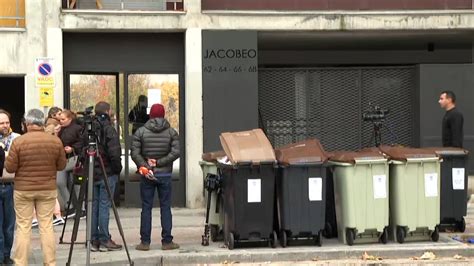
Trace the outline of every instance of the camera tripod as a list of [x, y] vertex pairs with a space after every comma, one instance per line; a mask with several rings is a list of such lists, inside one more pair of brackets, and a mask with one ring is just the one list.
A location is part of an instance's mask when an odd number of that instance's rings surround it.
[[112, 193], [109, 186], [109, 182], [104, 163], [99, 153], [97, 135], [89, 128], [88, 137], [89, 141], [87, 151], [88, 163], [88, 178], [81, 185], [77, 201], [75, 205], [76, 213], [74, 220], [74, 224], [71, 239], [68, 260], [66, 265], [71, 265], [71, 262], [74, 246], [76, 242], [80, 219], [80, 214], [82, 211], [82, 204], [85, 197], [86, 185], [87, 183], [87, 211], [86, 234], [86, 246], [87, 250], [86, 265], [90, 265], [90, 260], [92, 229], [92, 206], [93, 194], [94, 172], [94, 165], [96, 157], [99, 161], [102, 172], [104, 176], [105, 187], [110, 201], [111, 203], [115, 218], [126, 252], [128, 260], [130, 265], [134, 265], [133, 261], [131, 260], [118, 212], [114, 202]]
[[382, 143], [382, 132], [381, 132], [383, 128], [387, 129], [392, 136], [393, 137], [396, 139], [396, 137], [392, 130], [386, 125], [385, 125], [383, 120], [379, 120], [377, 121], [372, 121], [373, 125], [373, 132], [371, 137], [369, 141], [369, 146], [374, 140], [375, 147], [379, 147]]
[[[74, 210], [75, 216], [79, 215], [82, 216], [82, 211], [78, 213], [76, 208], [77, 204], [82, 204], [83, 200], [82, 199], [80, 203], [78, 197], [81, 190], [87, 191], [85, 190], [87, 189], [86, 184], [88, 183], [83, 181], [87, 178], [81, 176], [79, 177], [73, 177], [73, 182], [70, 191], [70, 195], [66, 209], [66, 211], [72, 210], [71, 209], [71, 205], [73, 201], [74, 203]], [[68, 221], [69, 219], [67, 215], [66, 214], [65, 220], [64, 218], [65, 222], [63, 225], [62, 232], [59, 240], [59, 244], [71, 244], [71, 242], [66, 242], [63, 240]], [[80, 185], [80, 189], [78, 194], [75, 190], [75, 185]], [[75, 244], [87, 244], [84, 242], [75, 242]]]

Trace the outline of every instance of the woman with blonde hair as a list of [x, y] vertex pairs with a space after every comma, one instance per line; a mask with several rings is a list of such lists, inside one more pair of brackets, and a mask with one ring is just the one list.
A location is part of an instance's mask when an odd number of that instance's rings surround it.
[[[71, 110], [64, 109], [59, 116], [59, 122], [61, 126], [58, 136], [62, 141], [68, 162], [66, 168], [62, 171], [58, 172], [57, 180], [58, 188], [62, 201], [62, 209], [66, 209], [66, 204], [70, 197], [70, 191], [68, 188], [68, 184], [73, 184], [72, 179], [72, 171], [78, 156], [81, 153], [83, 145], [82, 133], [83, 128], [75, 122], [76, 116]], [[69, 218], [74, 215], [73, 209], [65, 215]]]

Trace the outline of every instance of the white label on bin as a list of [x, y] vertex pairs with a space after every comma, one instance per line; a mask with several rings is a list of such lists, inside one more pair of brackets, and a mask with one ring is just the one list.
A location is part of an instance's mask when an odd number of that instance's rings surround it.
[[464, 183], [465, 185], [465, 168], [453, 168], [452, 171], [452, 178], [453, 190], [464, 190], [465, 188]]
[[261, 179], [248, 179], [248, 191], [247, 189], [248, 197], [248, 203], [260, 203], [261, 201]]
[[373, 178], [373, 183], [374, 199], [382, 199], [387, 198], [387, 176], [385, 175], [374, 175]]
[[437, 197], [438, 195], [438, 174], [436, 173], [428, 173], [426, 174], [425, 175], [425, 197]]
[[309, 201], [322, 201], [322, 178], [317, 177], [319, 178], [310, 177], [308, 180], [308, 189]]

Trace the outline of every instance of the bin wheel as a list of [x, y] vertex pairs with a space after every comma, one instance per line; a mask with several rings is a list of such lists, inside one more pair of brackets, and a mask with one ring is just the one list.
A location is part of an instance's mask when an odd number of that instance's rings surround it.
[[330, 223], [326, 223], [325, 226], [323, 233], [323, 235], [327, 238], [332, 238], [333, 236], [332, 231], [332, 227]]
[[439, 239], [439, 226], [436, 226], [434, 231], [433, 232], [432, 231], [431, 238], [433, 242], [437, 242]]
[[315, 237], [315, 244], [320, 247], [322, 246], [322, 234], [320, 231]]
[[459, 232], [463, 232], [464, 234], [466, 227], [466, 222], [464, 216], [460, 222], [458, 222], [458, 229], [461, 231]]
[[234, 249], [235, 241], [234, 234], [232, 233], [229, 234], [228, 244], [228, 246], [227, 244], [229, 250], [233, 250]]
[[218, 238], [219, 233], [219, 229], [218, 225], [211, 225], [210, 231], [211, 237], [212, 242], [216, 242]]
[[384, 244], [387, 244], [388, 240], [388, 229], [386, 226], [383, 230], [383, 231], [380, 237], [380, 241]]
[[283, 248], [287, 247], [288, 243], [287, 232], [285, 230], [281, 230], [280, 235], [280, 243]]
[[277, 234], [274, 230], [270, 236], [269, 242], [271, 247], [274, 248], [276, 248], [277, 244]]
[[354, 229], [346, 228], [346, 241], [349, 246], [352, 246], [354, 243], [355, 237], [355, 233]]
[[404, 227], [400, 226], [397, 226], [396, 231], [396, 235], [397, 241], [398, 243], [403, 244], [405, 241], [406, 232]]

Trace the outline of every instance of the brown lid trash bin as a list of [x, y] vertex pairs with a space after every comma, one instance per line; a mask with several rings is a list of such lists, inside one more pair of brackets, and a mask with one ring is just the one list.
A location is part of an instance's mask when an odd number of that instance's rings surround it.
[[210, 152], [202, 154], [202, 160], [208, 162], [217, 163], [217, 159], [220, 158], [225, 157], [226, 155], [224, 151], [213, 151], [215, 152]]
[[422, 148], [428, 150], [435, 152], [438, 156], [454, 155], [452, 156], [464, 156], [469, 154], [469, 151], [462, 148], [450, 147], [429, 147], [427, 148]]
[[357, 160], [378, 160], [385, 159], [385, 158], [379, 151], [371, 150], [363, 150], [365, 151], [360, 151], [356, 152], [352, 151], [342, 151], [334, 152], [332, 156], [329, 159], [334, 162], [346, 163], [355, 164]]
[[433, 151], [428, 149], [414, 148], [405, 147], [397, 146], [388, 146], [384, 145], [379, 147], [379, 148], [382, 152], [383, 153], [391, 159], [393, 160], [402, 161], [406, 161], [409, 159], [425, 159], [434, 158], [438, 157], [436, 153]]
[[275, 150], [277, 160], [280, 164], [285, 165], [290, 165], [313, 164], [318, 164], [326, 162], [328, 157], [324, 149], [320, 143], [317, 139], [311, 139], [287, 145]]
[[249, 131], [233, 132], [231, 133], [227, 132], [220, 135], [221, 144], [227, 156], [232, 164], [247, 163], [257, 164], [264, 163], [275, 162], [276, 160], [275, 154], [272, 145], [264, 133], [261, 129], [254, 129]]

